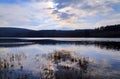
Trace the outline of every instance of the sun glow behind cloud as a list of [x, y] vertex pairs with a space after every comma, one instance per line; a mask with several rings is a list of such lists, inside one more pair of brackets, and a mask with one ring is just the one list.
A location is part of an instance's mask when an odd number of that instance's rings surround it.
[[1, 0], [0, 3], [0, 27], [15, 27], [33, 29], [39, 29], [37, 30], [46, 29], [68, 29], [66, 30], [73, 29], [86, 29], [93, 28], [105, 25], [113, 24], [117, 24], [120, 23], [120, 8], [119, 10], [120, 5], [120, 1], [118, 0]]

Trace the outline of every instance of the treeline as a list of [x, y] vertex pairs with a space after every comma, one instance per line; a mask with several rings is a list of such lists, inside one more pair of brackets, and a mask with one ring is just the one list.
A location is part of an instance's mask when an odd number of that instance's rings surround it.
[[91, 35], [91, 36], [100, 37], [120, 37], [120, 24], [116, 25], [112, 25], [106, 26], [105, 27], [103, 26], [99, 28], [95, 29]]
[[45, 36], [50, 37], [120, 37], [120, 24], [116, 25], [104, 26], [103, 28], [103, 26], [99, 28], [94, 29], [90, 29], [78, 30], [69, 30], [65, 31], [61, 30], [63, 31], [59, 30], [44, 30], [35, 32], [32, 36], [39, 37], [47, 37]]
[[120, 31], [120, 24], [116, 25], [114, 25], [104, 26], [106, 27], [102, 26], [100, 28], [94, 29], [96, 30], [109, 31]]
[[12, 28], [0, 28], [0, 37], [120, 37], [120, 24], [116, 25], [112, 25], [106, 26], [103, 27], [103, 26], [99, 28], [94, 29], [90, 29], [78, 30], [80, 29], [76, 30], [41, 30], [37, 31], [24, 29]]

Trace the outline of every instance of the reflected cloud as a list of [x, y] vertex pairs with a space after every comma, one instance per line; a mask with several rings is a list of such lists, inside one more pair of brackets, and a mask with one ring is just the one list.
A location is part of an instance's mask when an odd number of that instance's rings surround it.
[[[98, 79], [102, 78], [104, 79], [109, 78], [113, 78], [119, 79], [119, 77], [117, 78], [117, 77], [119, 74], [119, 70], [116, 70], [112, 68], [113, 66], [109, 61], [105, 59], [101, 59], [101, 60], [89, 58], [90, 57], [79, 56], [78, 53], [67, 50], [57, 50], [47, 54], [39, 54], [31, 55], [27, 56], [26, 53], [17, 53], [15, 54], [9, 52], [9, 50], [7, 55], [2, 58], [0, 58], [0, 75], [1, 79], [8, 78], [13, 78], [32, 79], [38, 79], [40, 78], [45, 79], [49, 79], [53, 78], [58, 79], [64, 79], [68, 78], [71, 79], [76, 78], [74, 79], [81, 78], [86, 79], [93, 78]], [[17, 74], [13, 76], [12, 74]], [[6, 74], [8, 75], [3, 75]]]

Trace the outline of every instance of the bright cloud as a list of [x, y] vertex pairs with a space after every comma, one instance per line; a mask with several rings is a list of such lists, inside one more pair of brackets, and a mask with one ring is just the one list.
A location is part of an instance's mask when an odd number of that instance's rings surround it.
[[15, 27], [33, 29], [72, 29], [80, 29], [93, 28], [105, 25], [113, 24], [117, 24], [120, 23], [120, 8], [119, 10], [120, 4], [120, 0], [1, 0], [0, 3], [0, 27]]

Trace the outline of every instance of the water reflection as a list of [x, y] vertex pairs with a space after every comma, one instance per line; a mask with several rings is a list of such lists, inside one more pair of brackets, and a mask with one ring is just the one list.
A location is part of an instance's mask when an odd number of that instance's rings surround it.
[[[62, 50], [60, 51], [55, 51], [55, 52], [50, 54], [46, 56], [47, 55], [36, 55], [34, 60], [37, 61], [35, 62], [37, 63], [32, 66], [37, 65], [39, 63], [39, 66], [38, 68], [37, 66], [38, 71], [39, 72], [35, 71], [32, 72], [37, 72], [38, 75], [36, 75], [36, 76], [31, 73], [29, 72], [31, 71], [25, 71], [24, 66], [25, 64], [29, 64], [27, 63], [22, 62], [25, 61], [27, 57], [25, 54], [20, 54], [22, 53], [16, 54], [7, 54], [6, 57], [0, 59], [0, 77], [1, 77], [0, 79], [35, 79], [39, 78], [44, 79], [66, 79], [81, 78], [84, 76], [82, 75], [87, 73], [88, 59], [86, 58], [78, 58], [75, 54], [68, 51]], [[41, 64], [38, 62], [43, 58], [44, 58], [47, 60], [43, 62], [47, 62], [47, 64]], [[68, 76], [71, 74], [72, 77]]]
[[24, 68], [22, 62], [23, 64], [22, 60], [23, 62], [26, 58], [27, 57], [23, 54], [7, 54], [6, 57], [1, 58], [0, 61], [0, 79], [26, 79], [37, 78], [30, 73], [25, 73], [27, 72], [29, 71], [26, 71], [22, 68]]
[[[26, 53], [20, 53], [14, 54], [8, 53], [0, 58], [0, 79], [110, 79], [108, 78], [115, 79], [119, 79], [119, 74], [120, 76], [119, 70], [113, 70], [112, 67], [108, 61], [104, 60], [98, 61], [98, 60], [87, 57], [79, 56], [78, 55], [76, 52], [72, 52], [67, 50], [61, 50], [57, 51], [57, 50], [53, 52], [48, 54], [37, 54], [31, 57], [32, 56], [27, 56]], [[32, 66], [28, 66], [30, 65], [30, 62]], [[28, 69], [26, 68], [27, 66], [28, 68]]]
[[13, 42], [12, 40], [12, 44], [9, 39], [9, 42], [4, 41], [4, 43], [2, 40], [2, 44], [0, 41], [0, 47], [17, 47], [30, 45], [37, 44], [44, 45], [49, 44], [49, 45], [64, 44], [69, 44], [84, 45], [94, 45], [101, 48], [109, 49], [120, 50], [120, 42], [111, 41], [113, 42], [109, 41], [62, 41], [48, 40], [36, 40], [32, 41], [28, 40], [23, 41], [25, 40], [19, 41], [20, 40]]
[[[62, 50], [60, 51], [54, 51], [56, 52], [51, 54], [49, 59], [52, 60], [52, 63], [55, 63], [57, 69], [58, 70], [54, 72], [55, 79], [79, 79], [83, 78], [84, 79], [89, 79], [89, 74], [86, 73], [88, 73], [87, 69], [88, 69], [89, 62], [89, 58], [81, 57], [77, 57], [77, 56], [76, 54], [69, 51]], [[51, 70], [53, 70], [50, 66], [49, 69], [46, 70], [51, 72]], [[52, 79], [51, 77], [50, 79]]]
[[0, 79], [120, 79], [120, 52], [119, 54], [120, 47], [120, 43], [118, 42], [114, 42], [88, 41], [55, 41], [51, 40], [47, 41], [43, 40], [41, 41], [27, 42], [18, 42], [20, 43], [14, 42], [11, 43], [9, 42], [0, 43]]

